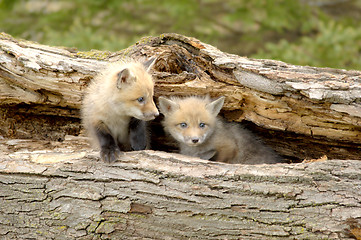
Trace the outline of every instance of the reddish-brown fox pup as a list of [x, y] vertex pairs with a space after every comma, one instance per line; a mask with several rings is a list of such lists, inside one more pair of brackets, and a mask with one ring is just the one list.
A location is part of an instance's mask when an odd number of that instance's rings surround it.
[[85, 95], [81, 111], [82, 115], [83, 124], [94, 143], [100, 146], [100, 154], [102, 159], [106, 162], [112, 162], [116, 160], [121, 151], [140, 150], [144, 149], [149, 145], [146, 127], [146, 122], [155, 118], [159, 113], [153, 101], [154, 82], [148, 71], [154, 62], [153, 58], [144, 63], [129, 60], [110, 64], [105, 70], [98, 74], [88, 88]]
[[261, 143], [251, 132], [241, 127], [240, 125], [223, 121], [218, 115], [224, 103], [224, 96], [213, 101], [208, 96], [204, 97], [192, 96], [184, 98], [173, 97], [169, 99], [162, 97], [159, 98], [160, 111], [164, 114], [164, 119], [163, 124], [165, 131], [171, 135], [179, 144], [181, 154], [198, 157], [203, 159], [229, 163], [256, 164], [282, 162], [281, 158], [270, 148]]

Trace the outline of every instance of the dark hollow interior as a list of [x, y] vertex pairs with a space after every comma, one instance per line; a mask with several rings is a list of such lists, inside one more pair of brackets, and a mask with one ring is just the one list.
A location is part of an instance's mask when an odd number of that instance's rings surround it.
[[[30, 105], [17, 105], [15, 106], [9, 106], [0, 108], [1, 123], [0, 130], [0, 136], [6, 139], [30, 139], [54, 141], [63, 141], [66, 135], [72, 135], [76, 136], [84, 134], [79, 117], [79, 110], [73, 108], [72, 113], [67, 112], [62, 116], [55, 113], [61, 111], [58, 109], [46, 110]], [[305, 159], [316, 159], [326, 155], [328, 159], [342, 159], [361, 160], [361, 146], [355, 143], [338, 141], [296, 134], [290, 132], [270, 130], [258, 126], [251, 122], [240, 122], [244, 127], [250, 130], [266, 144], [273, 148], [277, 152], [289, 163], [301, 162]], [[176, 142], [166, 135], [163, 130], [161, 123], [161, 116], [150, 123], [151, 141], [151, 149], [169, 152], [176, 152], [178, 151]], [[71, 110], [66, 110], [62, 109], [63, 113]], [[221, 114], [227, 115], [226, 111]], [[74, 115], [74, 117], [67, 117], [70, 115]]]

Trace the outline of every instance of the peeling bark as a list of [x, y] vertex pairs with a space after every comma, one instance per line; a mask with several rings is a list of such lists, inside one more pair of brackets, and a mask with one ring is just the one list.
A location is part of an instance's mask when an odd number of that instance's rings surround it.
[[[51, 47], [15, 39], [3, 33], [0, 37], [0, 114], [3, 123], [0, 127], [0, 134], [5, 137], [62, 140], [66, 134], [78, 135], [81, 129], [79, 123], [79, 109], [84, 88], [97, 72], [105, 66], [108, 61], [115, 61], [126, 56], [138, 59], [154, 56], [158, 58], [152, 73], [156, 80], [155, 96], [170, 95], [209, 94], [213, 97], [226, 96], [226, 101], [222, 113], [228, 120], [242, 122], [262, 136], [266, 142], [287, 158], [293, 159], [316, 158], [326, 154], [329, 158], [346, 159], [360, 159], [361, 153], [361, 72], [291, 65], [279, 61], [250, 59], [222, 52], [211, 46], [194, 39], [175, 34], [167, 34], [157, 37], [146, 38], [125, 50], [116, 53], [98, 51], [80, 52], [73, 49]], [[164, 137], [158, 127], [154, 126], [155, 131], [153, 141], [159, 150], [171, 147], [163, 142]]]
[[110, 165], [98, 160], [98, 153], [89, 149], [85, 138], [69, 137], [63, 143], [27, 140], [1, 140], [3, 147], [0, 162], [0, 239], [7, 239], [354, 239], [353, 231], [360, 230], [361, 218], [361, 161], [330, 161], [313, 163], [264, 165], [249, 166], [245, 165], [231, 165], [206, 161], [158, 151], [127, 152], [115, 163]]

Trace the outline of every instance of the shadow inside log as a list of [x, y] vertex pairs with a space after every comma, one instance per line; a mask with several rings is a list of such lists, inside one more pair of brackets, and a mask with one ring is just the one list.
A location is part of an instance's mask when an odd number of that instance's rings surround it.
[[[318, 159], [325, 155], [326, 155], [328, 159], [360, 159], [361, 153], [361, 149], [359, 145], [351, 143], [331, 141], [326, 139], [318, 139], [313, 137], [282, 131], [271, 130], [260, 127], [253, 123], [248, 121], [242, 121], [241, 125], [249, 130], [263, 142], [272, 148], [288, 162], [291, 163], [296, 163], [301, 162], [306, 159]], [[177, 143], [165, 133], [161, 125], [161, 116], [151, 123], [152, 139], [152, 149], [170, 152], [178, 152]]]
[[[0, 127], [0, 134], [3, 138], [16, 139], [32, 139], [54, 141], [63, 141], [66, 135], [72, 135], [76, 136], [84, 134], [80, 119], [76, 117], [62, 117], [61, 111], [70, 111], [61, 109], [54, 108], [51, 115], [41, 107], [34, 105], [26, 105], [21, 105], [4, 107], [0, 108], [0, 120], [3, 124]], [[356, 144], [348, 142], [334, 141], [282, 131], [271, 130], [260, 127], [251, 122], [243, 121], [241, 124], [246, 128], [250, 130], [266, 144], [270, 146], [288, 162], [293, 163], [301, 162], [305, 159], [316, 159], [326, 155], [328, 159], [353, 159], [360, 160], [361, 152], [361, 147]], [[151, 149], [169, 152], [178, 152], [177, 144], [173, 139], [166, 135], [161, 124], [162, 115], [150, 123], [151, 139]], [[79, 110], [75, 110], [72, 115], [76, 116]], [[222, 112], [222, 115], [227, 116], [228, 112]], [[65, 115], [69, 116], [68, 112]]]

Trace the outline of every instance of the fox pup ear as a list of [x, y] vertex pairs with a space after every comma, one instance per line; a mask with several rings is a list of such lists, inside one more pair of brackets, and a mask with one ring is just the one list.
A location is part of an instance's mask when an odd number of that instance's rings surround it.
[[128, 84], [136, 80], [135, 79], [135, 78], [128, 68], [125, 68], [117, 74], [117, 88], [120, 89], [121, 89], [124, 84]]
[[172, 111], [173, 111], [179, 108], [179, 105], [175, 102], [171, 100], [161, 96], [157, 99], [159, 100], [159, 105], [161, 113], [163, 113], [165, 115]]
[[216, 116], [219, 113], [223, 106], [225, 98], [224, 96], [223, 96], [219, 98], [206, 105], [206, 107], [212, 114]]
[[157, 57], [153, 57], [147, 60], [147, 61], [143, 63], [143, 65], [147, 72], [148, 72], [153, 65], [154, 65], [156, 58]]

